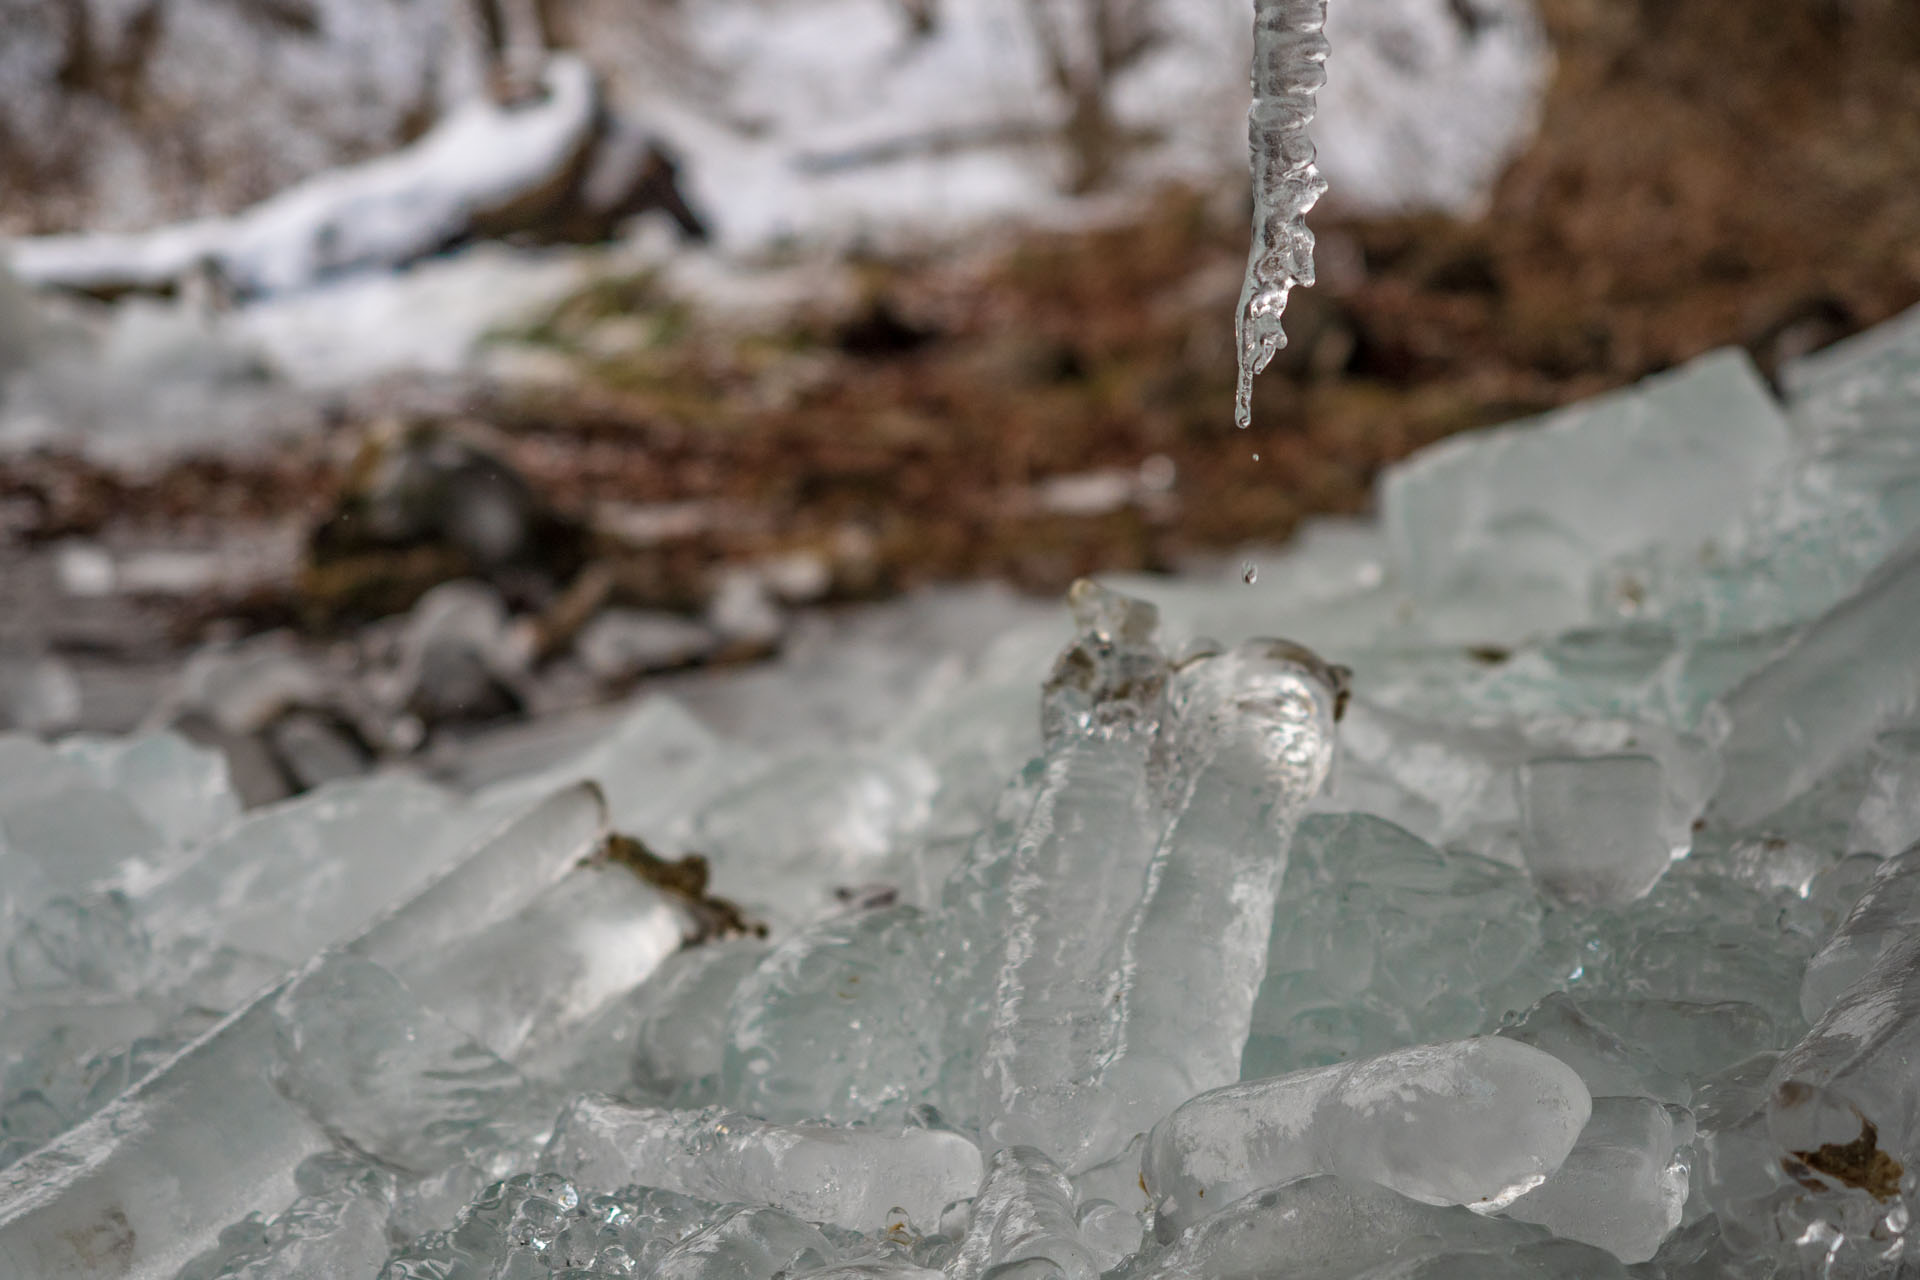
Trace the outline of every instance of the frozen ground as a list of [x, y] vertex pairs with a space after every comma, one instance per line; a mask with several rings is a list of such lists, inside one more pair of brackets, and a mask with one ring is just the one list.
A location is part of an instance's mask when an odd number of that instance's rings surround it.
[[[992, 595], [933, 596], [879, 612], [775, 667], [634, 704], [609, 725], [497, 744], [442, 785], [383, 775], [242, 813], [221, 758], [170, 736], [1, 743], [7, 947], [0, 1256], [19, 1276], [668, 1277], [1255, 1277], [1285, 1266], [1311, 1276], [1871, 1277], [1911, 1267], [1913, 974], [1915, 619], [1920, 314], [1790, 366], [1780, 405], [1739, 354], [1722, 353], [1540, 421], [1458, 438], [1389, 472], [1378, 523], [1321, 524], [1259, 571], [1076, 587], [1072, 623]], [[716, 892], [771, 928], [743, 931]]]

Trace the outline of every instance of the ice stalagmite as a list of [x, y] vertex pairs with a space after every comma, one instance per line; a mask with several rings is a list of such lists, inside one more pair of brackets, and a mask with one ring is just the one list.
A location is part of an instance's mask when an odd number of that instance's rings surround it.
[[1082, 1239], [1074, 1212], [1074, 1190], [1057, 1166], [1041, 1152], [1031, 1147], [1010, 1147], [995, 1154], [972, 1210], [971, 1222], [950, 1269], [954, 1280], [976, 1280], [1009, 1264], [1037, 1261], [1053, 1264], [1067, 1280], [1095, 1280], [1100, 1270]]
[[1306, 129], [1315, 111], [1315, 94], [1324, 82], [1326, 0], [1256, 0], [1255, 36], [1249, 133], [1254, 201], [1254, 237], [1236, 319], [1239, 364], [1236, 419], [1242, 428], [1250, 424], [1252, 379], [1286, 343], [1281, 321], [1292, 287], [1314, 283], [1313, 238], [1304, 218], [1327, 187], [1314, 162], [1314, 149]]
[[1033, 806], [1014, 847], [1006, 887], [1007, 930], [1000, 952], [992, 1014], [981, 1055], [981, 1127], [991, 1146], [1035, 1145], [1072, 1170], [1087, 1147], [1093, 1079], [1113, 1022], [1109, 963], [1139, 892], [1162, 820], [1149, 766], [1164, 699], [1166, 665], [1151, 641], [1157, 610], [1082, 580], [1069, 595], [1082, 635], [1059, 659], [1044, 692], [1042, 715], [1049, 753]]
[[1170, 694], [1172, 758], [1178, 792], [1177, 811], [1153, 857], [1144, 896], [1128, 931], [1122, 955], [1116, 1047], [1102, 1082], [1116, 1108], [1114, 1150], [1188, 1097], [1236, 1081], [1266, 960], [1273, 912], [1294, 828], [1328, 774], [1346, 673], [1287, 641], [1252, 640], [1230, 651], [1187, 664], [1175, 677]]

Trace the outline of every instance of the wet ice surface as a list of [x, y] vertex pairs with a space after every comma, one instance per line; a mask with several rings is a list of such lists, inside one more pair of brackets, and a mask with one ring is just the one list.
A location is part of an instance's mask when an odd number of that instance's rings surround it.
[[[25, 1277], [694, 1278], [1485, 1277], [1893, 1277], [1912, 1269], [1920, 971], [1913, 647], [1920, 314], [1792, 367], [1778, 405], [1738, 354], [1719, 354], [1572, 413], [1455, 440], [1389, 473], [1382, 524], [1319, 525], [1246, 587], [1236, 572], [1077, 586], [1065, 611], [957, 595], [895, 606], [760, 671], [653, 692], [586, 731], [477, 756], [442, 783], [382, 774], [243, 813], [219, 757], [171, 736], [0, 741], [0, 1273]], [[710, 885], [770, 931], [737, 930], [666, 859], [706, 854]], [[1615, 520], [1587, 501], [1595, 467], [1620, 484]]]

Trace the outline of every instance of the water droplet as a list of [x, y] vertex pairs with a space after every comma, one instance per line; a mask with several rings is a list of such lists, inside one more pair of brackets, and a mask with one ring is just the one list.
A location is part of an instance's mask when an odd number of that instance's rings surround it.
[[1254, 452], [1251, 456], [1252, 456], [1252, 460], [1256, 462], [1260, 461], [1261, 456], [1258, 452]]
[[1252, 561], [1248, 561], [1243, 564], [1242, 575], [1243, 581], [1250, 586], [1256, 582], [1258, 573], [1257, 567]]

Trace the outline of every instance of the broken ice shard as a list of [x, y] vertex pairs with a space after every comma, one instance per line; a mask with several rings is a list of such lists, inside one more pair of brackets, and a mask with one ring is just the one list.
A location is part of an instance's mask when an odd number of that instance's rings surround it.
[[542, 1165], [588, 1185], [613, 1187], [636, 1183], [717, 1201], [769, 1204], [813, 1221], [872, 1231], [884, 1226], [889, 1209], [903, 1206], [914, 1223], [934, 1224], [943, 1206], [971, 1194], [979, 1185], [982, 1169], [980, 1150], [960, 1134], [930, 1129], [774, 1124], [720, 1109], [681, 1111], [630, 1105], [603, 1096], [585, 1095], [573, 1102], [558, 1122]]
[[1287, 641], [1254, 640], [1218, 655], [1189, 662], [1176, 674], [1171, 690], [1170, 753], [1178, 796], [1176, 812], [1149, 864], [1144, 894], [1122, 943], [1116, 1037], [1100, 1087], [1110, 1093], [1119, 1122], [1099, 1154], [1110, 1155], [1189, 1096], [1236, 1081], [1267, 959], [1274, 908], [1295, 827], [1333, 765], [1335, 722], [1346, 687], [1346, 673]]
[[1520, 870], [1464, 852], [1442, 851], [1371, 814], [1310, 814], [1298, 827], [1271, 926], [1267, 965], [1240, 1074], [1247, 1079], [1374, 1054], [1411, 1043], [1458, 1038], [1480, 1030], [1493, 990], [1541, 946], [1539, 898]]
[[1068, 596], [1082, 635], [1058, 659], [1043, 695], [1042, 722], [1048, 745], [1043, 779], [1011, 854], [991, 1018], [980, 1055], [981, 1127], [994, 1146], [1032, 1144], [1074, 1169], [1097, 1132], [1086, 1116], [1094, 1101], [1090, 1090], [1111, 1025], [1113, 1002], [1108, 978], [1126, 920], [1137, 900], [1162, 819], [1150, 761], [1163, 708], [1167, 668], [1151, 637], [1158, 615], [1151, 605], [1111, 593], [1083, 579]]
[[[99, 1112], [0, 1175], [0, 1271], [57, 1280], [97, 1276], [109, 1256], [126, 1280], [164, 1280], [210, 1246], [225, 1225], [257, 1212], [277, 1212], [295, 1197], [294, 1170], [304, 1159], [333, 1147], [332, 1122], [296, 1105], [275, 1085], [285, 1018], [298, 1008], [281, 1004], [298, 980], [267, 990]], [[594, 791], [586, 788], [564, 793], [501, 830], [407, 905], [389, 913], [349, 947], [353, 955], [373, 962], [412, 955], [408, 943], [457, 941], [459, 921], [511, 911], [550, 884], [554, 863], [576, 864], [603, 834], [604, 812]], [[339, 1041], [326, 1036], [297, 1045], [315, 1108], [355, 1100], [339, 1084], [363, 1065], [330, 1055]], [[404, 1090], [407, 1102], [365, 1098], [354, 1103], [405, 1115], [425, 1135], [438, 1117], [413, 1105], [429, 1096], [403, 1071], [381, 1086]], [[403, 1044], [420, 1034], [406, 1029], [418, 1014], [403, 1012], [385, 1022]], [[371, 983], [363, 991], [397, 997], [398, 988]], [[344, 1006], [334, 1012], [353, 1020], [357, 1012]]]
[[1659, 822], [1666, 785], [1659, 761], [1646, 753], [1622, 753], [1587, 757], [1542, 755], [1523, 764], [1518, 776], [1522, 848], [1531, 876], [1544, 893], [1562, 902], [1589, 904], [1622, 903], [1644, 895], [1667, 869], [1675, 852]]
[[435, 956], [447, 946], [517, 913], [601, 846], [608, 835], [607, 810], [601, 790], [592, 783], [578, 783], [558, 790], [503, 824], [411, 898], [382, 915], [347, 947], [395, 971], [403, 971], [418, 958]]
[[714, 941], [674, 953], [634, 997], [631, 1072], [635, 1083], [650, 1093], [664, 1094], [688, 1087], [697, 1090], [714, 1087], [722, 1070], [727, 1041], [727, 1009], [738, 987], [766, 956], [768, 944], [750, 937]]
[[1808, 962], [1802, 981], [1799, 1007], [1810, 1024], [1817, 1023], [1843, 994], [1861, 980], [1891, 949], [1920, 930], [1920, 849], [1911, 849], [1881, 864], [1869, 884], [1829, 939]]
[[1784, 652], [1736, 688], [1725, 701], [1730, 720], [1725, 779], [1713, 801], [1713, 811], [1728, 824], [1744, 826], [1766, 817], [1829, 775], [1850, 753], [1867, 748], [1876, 732], [1920, 708], [1920, 659], [1910, 641], [1914, 619], [1920, 616], [1920, 541], [1913, 541], [1874, 572], [1856, 592], [1806, 628]]
[[[1424, 1275], [1428, 1272], [1373, 1271], [1395, 1259], [1415, 1260], [1437, 1253], [1502, 1254], [1543, 1240], [1546, 1234], [1537, 1228], [1476, 1214], [1462, 1208], [1428, 1205], [1362, 1179], [1317, 1175], [1297, 1178], [1219, 1206], [1219, 1211], [1189, 1227], [1170, 1247], [1144, 1261], [1135, 1274], [1155, 1280], [1204, 1277], [1208, 1280], [1263, 1280], [1276, 1274], [1276, 1260], [1284, 1259], [1290, 1276]], [[1479, 1277], [1491, 1273], [1482, 1257], [1475, 1266], [1451, 1274]]]
[[1200, 1095], [1178, 1108], [1150, 1134], [1143, 1170], [1163, 1240], [1260, 1187], [1313, 1173], [1328, 1173], [1377, 1183], [1423, 1203], [1498, 1208], [1541, 1183], [1561, 1165], [1591, 1114], [1591, 1096], [1575, 1071], [1544, 1052], [1505, 1039], [1479, 1038], [1396, 1050], [1378, 1057], [1236, 1084]]
[[1032, 1147], [1011, 1147], [995, 1152], [973, 1205], [969, 1224], [951, 1268], [952, 1280], [976, 1280], [1009, 1264], [1036, 1261], [1052, 1264], [1065, 1280], [1095, 1280], [1100, 1271], [1081, 1237], [1074, 1210], [1074, 1192], [1063, 1173], [1044, 1153]]
[[1501, 1028], [1498, 1034], [1545, 1051], [1576, 1070], [1594, 1097], [1637, 1096], [1684, 1105], [1691, 1100], [1691, 1090], [1684, 1076], [1664, 1068], [1644, 1046], [1626, 1040], [1589, 1015], [1564, 992], [1555, 992], [1543, 998], [1521, 1018]]
[[617, 863], [578, 866], [510, 917], [435, 954], [417, 955], [395, 969], [423, 1001], [492, 1051], [509, 1060], [561, 1038], [639, 983], [696, 931], [692, 922], [676, 903]]
[[145, 1279], [169, 1277], [213, 1243], [225, 1225], [253, 1213], [278, 1211], [296, 1197], [296, 1166], [345, 1139], [388, 1167], [418, 1170], [468, 1153], [502, 1149], [505, 1118], [519, 1112], [531, 1130], [535, 1114], [517, 1106], [518, 1076], [424, 1011], [391, 975], [362, 959], [336, 955], [247, 1007], [93, 1117], [0, 1175], [0, 1261], [6, 1274], [56, 1279], [107, 1276]]
[[198, 746], [168, 731], [121, 739], [83, 735], [68, 738], [59, 743], [59, 754], [86, 767], [98, 783], [126, 797], [149, 823], [173, 843], [184, 846], [210, 839], [240, 816], [240, 802], [230, 780], [226, 756], [218, 750]]
[[1905, 932], [1826, 1008], [1807, 1036], [1781, 1056], [1771, 1076], [1766, 1112], [1767, 1130], [1780, 1151], [1804, 1163], [1814, 1173], [1885, 1200], [1896, 1195], [1903, 1174], [1920, 1156], [1920, 1086], [1911, 1065], [1920, 1053], [1920, 939]]
[[127, 797], [101, 784], [83, 764], [66, 758], [29, 737], [0, 734], [0, 850], [26, 874], [23, 881], [0, 886], [0, 893], [17, 904], [36, 905], [37, 892], [27, 890], [26, 883], [55, 891], [78, 892], [109, 880], [134, 881], [150, 878], [165, 848], [165, 838]]
[[738, 985], [728, 1014], [722, 1071], [723, 1101], [748, 1113], [775, 1120], [898, 1121], [934, 1091], [944, 1058], [941, 1046], [943, 1008], [928, 920], [916, 907], [899, 905], [832, 917], [787, 939]]
[[682, 1239], [662, 1256], [650, 1280], [773, 1280], [777, 1277], [816, 1270], [840, 1259], [841, 1254], [820, 1228], [778, 1208], [739, 1206], [723, 1211], [716, 1221]]
[[[506, 1063], [424, 1008], [395, 976], [373, 963], [346, 954], [326, 961], [293, 981], [272, 1003], [278, 1054], [275, 1087], [329, 1132], [393, 1168], [419, 1175], [436, 1171], [462, 1160], [483, 1159], [537, 1129], [543, 1119], [525, 1104], [523, 1079]], [[519, 1134], [512, 1127], [516, 1111], [526, 1123]]]
[[389, 1256], [388, 1223], [395, 1191], [395, 1176], [360, 1158], [325, 1152], [303, 1163], [294, 1176], [300, 1195], [286, 1210], [264, 1224], [253, 1219], [222, 1232], [221, 1243], [182, 1270], [177, 1280], [282, 1280], [289, 1277], [325, 1277], [329, 1280], [374, 1280]]
[[279, 959], [288, 966], [303, 963], [320, 949], [357, 933], [388, 907], [411, 896], [449, 865], [472, 841], [499, 822], [502, 810], [474, 806], [436, 787], [396, 776], [329, 785], [285, 804], [252, 813], [161, 882], [140, 895], [140, 910], [156, 939], [192, 935]]
[[212, 1244], [223, 1226], [252, 1212], [275, 1212], [294, 1198], [293, 1170], [302, 1160], [331, 1148], [330, 1136], [277, 1092], [272, 1081], [273, 1050], [271, 1000], [262, 1000], [230, 1019], [145, 1082], [40, 1150], [0, 1173], [0, 1271], [52, 1280], [92, 1280], [111, 1259], [116, 1277], [161, 1280]]
[[1545, 1226], [1561, 1237], [1605, 1248], [1625, 1263], [1651, 1260], [1663, 1240], [1679, 1225], [1689, 1188], [1686, 1164], [1676, 1161], [1676, 1151], [1692, 1139], [1692, 1117], [1644, 1097], [1603, 1097], [1594, 1099], [1592, 1116], [1563, 1164], [1542, 1185], [1515, 1200], [1505, 1209], [1508, 1217]]
[[[528, 1277], [543, 1280], [551, 1273], [648, 1277], [683, 1242], [702, 1235], [709, 1247], [679, 1252], [682, 1259], [703, 1255], [742, 1264], [732, 1275], [769, 1277], [790, 1254], [784, 1254], [772, 1265], [750, 1246], [788, 1239], [824, 1258], [834, 1251], [818, 1230], [776, 1210], [723, 1211], [717, 1206], [663, 1190], [629, 1187], [617, 1193], [584, 1194], [572, 1182], [554, 1173], [519, 1174], [487, 1186], [461, 1210], [448, 1229], [429, 1231], [393, 1257], [383, 1280], [449, 1280], [453, 1277]], [[757, 1222], [757, 1230], [741, 1229]]]
[[1851, 851], [1868, 851], [1890, 856], [1920, 842], [1920, 728], [1908, 726], [1879, 734], [1874, 741], [1868, 786], [1849, 830], [1847, 848]]
[[1285, 344], [1282, 317], [1293, 286], [1314, 284], [1313, 237], [1304, 220], [1327, 187], [1314, 162], [1314, 148], [1306, 130], [1314, 114], [1316, 92], [1325, 82], [1327, 0], [1256, 0], [1251, 109], [1249, 115], [1250, 162], [1254, 200], [1253, 241], [1236, 317], [1238, 364], [1236, 420], [1241, 428], [1250, 425], [1252, 380]]
[[1508, 614], [1508, 626], [1522, 632], [1577, 626], [1590, 620], [1597, 573], [1621, 557], [1645, 552], [1697, 558], [1704, 545], [1726, 538], [1764, 479], [1789, 460], [1788, 425], [1748, 357], [1723, 350], [1631, 387], [1524, 423], [1457, 435], [1386, 471], [1378, 497], [1397, 575], [1427, 610], [1442, 613], [1462, 641], [1502, 638], [1486, 629], [1486, 615]]

